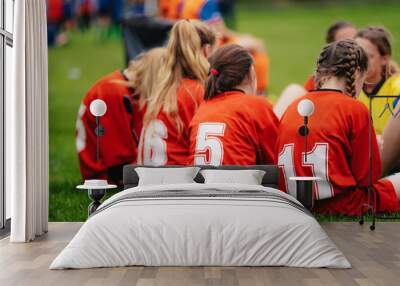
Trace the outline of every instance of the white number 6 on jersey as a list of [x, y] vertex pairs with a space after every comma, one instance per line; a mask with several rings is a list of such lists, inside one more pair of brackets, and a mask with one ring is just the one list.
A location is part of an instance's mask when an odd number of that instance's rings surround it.
[[223, 144], [219, 138], [220, 137], [224, 136], [225, 128], [225, 123], [201, 123], [198, 128], [194, 160], [194, 165], [211, 165], [218, 166], [222, 164], [223, 160]]
[[155, 166], [159, 166], [166, 165], [168, 160], [167, 153], [167, 145], [165, 141], [167, 139], [168, 135], [167, 127], [165, 125], [161, 120], [155, 119], [150, 122], [147, 128], [143, 128], [141, 137], [141, 141], [138, 149], [138, 164], [150, 165]]

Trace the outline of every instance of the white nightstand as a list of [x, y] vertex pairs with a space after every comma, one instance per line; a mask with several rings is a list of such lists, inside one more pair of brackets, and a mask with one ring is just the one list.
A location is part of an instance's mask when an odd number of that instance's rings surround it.
[[88, 207], [88, 216], [90, 216], [101, 204], [100, 200], [103, 198], [106, 193], [107, 189], [113, 189], [117, 188], [117, 186], [108, 184], [106, 180], [85, 180], [84, 184], [82, 185], [77, 186], [77, 189], [83, 190], [87, 190], [88, 191], [88, 195], [92, 202]]
[[296, 181], [296, 188], [297, 200], [301, 202], [308, 210], [312, 209], [314, 205], [314, 200], [315, 200], [313, 192], [313, 184], [315, 181], [319, 181], [323, 180], [319, 177], [290, 177], [289, 179], [293, 181]]

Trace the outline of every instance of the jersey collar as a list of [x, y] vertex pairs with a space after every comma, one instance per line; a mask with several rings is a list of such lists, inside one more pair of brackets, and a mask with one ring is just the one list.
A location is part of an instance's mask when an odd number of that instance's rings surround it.
[[125, 79], [124, 80], [128, 81], [128, 79], [124, 72], [124, 69], [121, 69], [120, 72], [121, 76]]
[[322, 89], [318, 89], [310, 90], [310, 92], [336, 92], [344, 94], [345, 93], [341, 90], [337, 89], [321, 88]]
[[[135, 90], [131, 87], [127, 87], [130, 93], [129, 96], [132, 96], [134, 100], [138, 100], [140, 96], [135, 94]], [[120, 69], [119, 71], [121, 76], [125, 81], [129, 81], [129, 80], [125, 74], [124, 71], [124, 69]]]
[[236, 96], [240, 96], [246, 94], [241, 90], [229, 90], [231, 91], [226, 91], [218, 94], [214, 96], [210, 99], [208, 100], [219, 100], [223, 99], [227, 97]]
[[372, 97], [378, 94], [379, 91], [384, 84], [386, 80], [387, 79], [383, 79], [377, 84], [376, 84], [372, 91], [369, 94], [363, 87], [363, 91], [368, 97]]

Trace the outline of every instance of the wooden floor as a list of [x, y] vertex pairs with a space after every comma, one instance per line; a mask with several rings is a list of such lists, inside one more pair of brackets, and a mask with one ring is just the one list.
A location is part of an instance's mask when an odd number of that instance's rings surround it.
[[49, 264], [75, 234], [80, 227], [82, 223], [50, 223], [48, 234], [41, 238], [29, 244], [10, 244], [7, 237], [0, 241], [0, 286], [35, 285], [69, 286], [82, 285], [132, 285], [143, 286], [164, 285], [168, 286], [191, 285], [225, 285], [229, 286], [240, 285], [344, 285], [400, 285], [400, 223], [378, 223], [376, 232], [371, 232], [367, 225], [361, 227], [356, 223], [322, 223], [323, 227], [354, 266], [349, 270], [321, 269], [307, 269], [275, 267], [134, 267], [79, 270], [48, 270]]

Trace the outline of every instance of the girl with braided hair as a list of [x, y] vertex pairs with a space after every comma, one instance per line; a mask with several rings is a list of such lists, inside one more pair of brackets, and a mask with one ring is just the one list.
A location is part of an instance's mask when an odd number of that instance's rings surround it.
[[[303, 95], [308, 91], [316, 89], [315, 75], [313, 72], [308, 78], [302, 86], [295, 83], [290, 84], [283, 90], [276, 103], [274, 107], [274, 111], [280, 119], [287, 107], [287, 106], [297, 98]], [[351, 22], [345, 21], [338, 21], [329, 26], [325, 38], [327, 44], [337, 41], [349, 39], [353, 39], [357, 33], [357, 29]]]
[[[282, 117], [278, 132], [276, 159], [281, 171], [281, 189], [296, 197], [296, 183], [288, 179], [293, 176], [315, 176], [321, 178], [314, 184], [315, 205], [313, 211], [324, 214], [358, 215], [362, 209], [363, 205], [368, 203], [368, 190], [370, 174], [372, 177], [373, 189], [377, 195], [376, 208], [377, 212], [388, 212], [400, 210], [400, 175], [380, 179], [381, 173], [381, 164], [377, 141], [374, 130], [372, 146], [373, 156], [372, 175], [369, 170], [369, 116], [369, 112], [365, 105], [357, 99], [363, 85], [368, 66], [368, 57], [364, 50], [354, 40], [346, 40], [331, 43], [324, 47], [318, 59], [316, 73], [316, 90], [311, 91], [291, 104]], [[310, 118], [307, 153], [307, 158], [304, 153], [304, 139], [299, 132], [299, 127], [303, 125], [303, 118], [297, 113], [297, 104], [304, 99], [310, 99], [314, 104], [315, 110]]]

